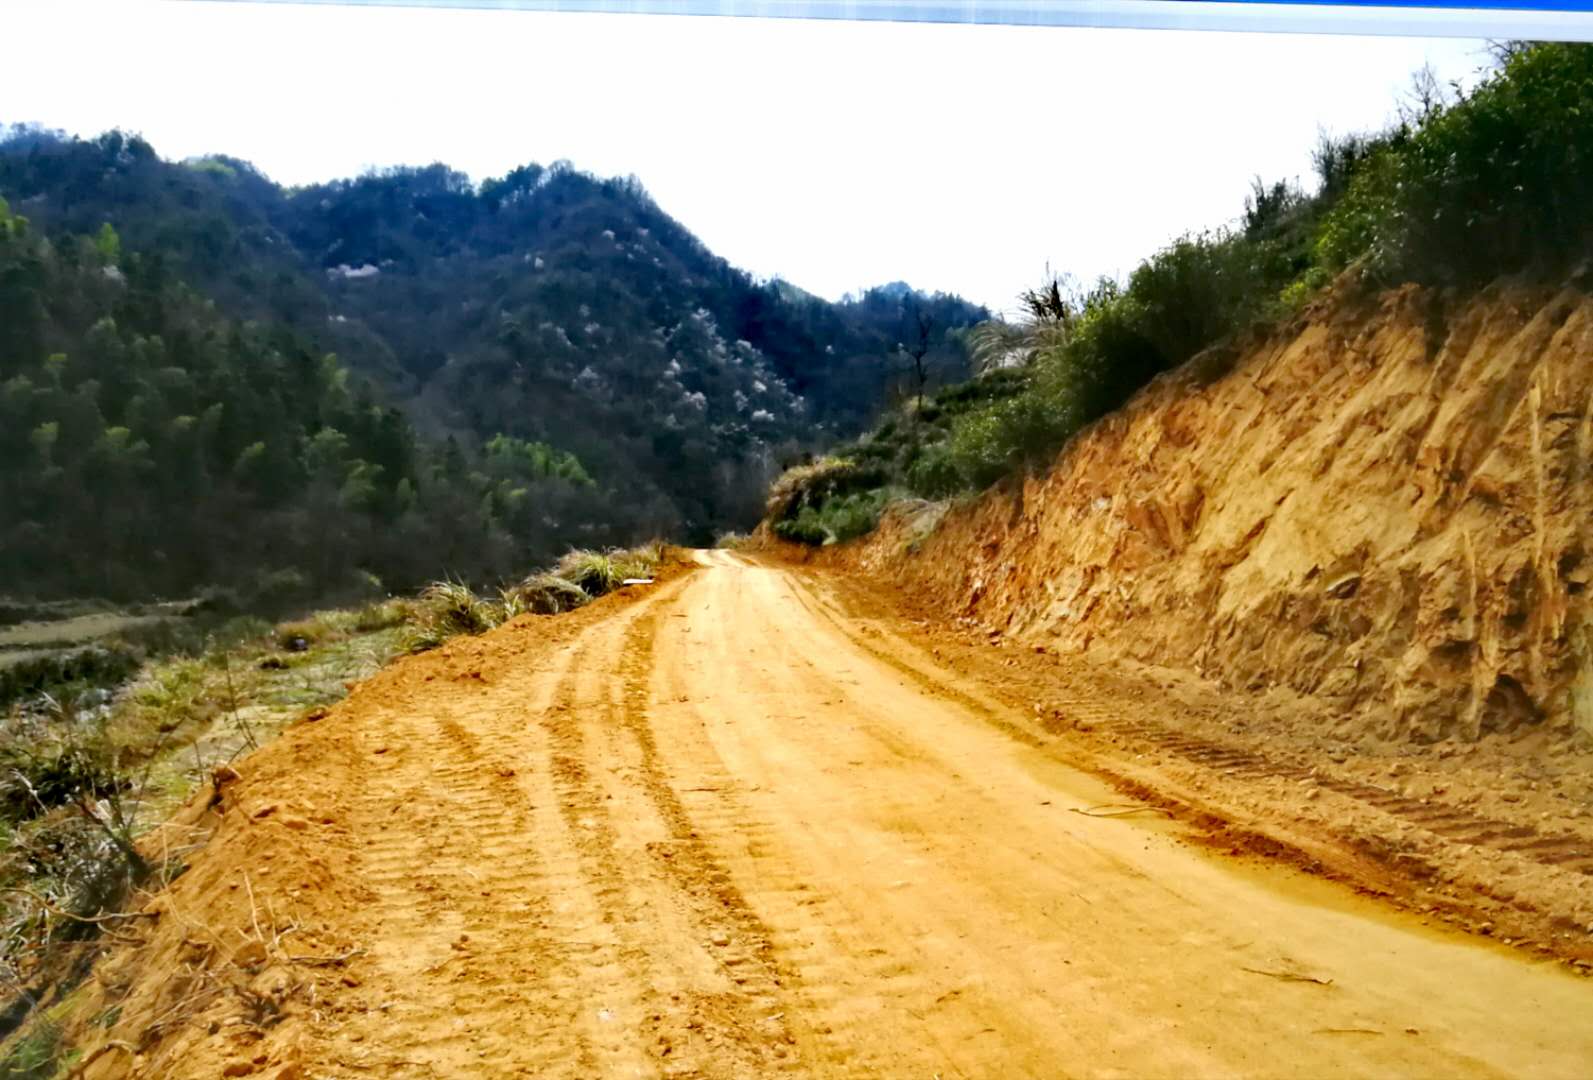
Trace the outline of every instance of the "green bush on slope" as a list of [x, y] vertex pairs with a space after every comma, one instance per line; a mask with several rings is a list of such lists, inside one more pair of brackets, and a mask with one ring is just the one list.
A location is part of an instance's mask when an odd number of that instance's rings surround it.
[[1326, 267], [1339, 268], [1366, 257], [1369, 269], [1382, 284], [1399, 281], [1480, 284], [1501, 274], [1525, 271], [1561, 272], [1585, 256], [1593, 239], [1593, 64], [1593, 48], [1578, 44], [1547, 44], [1509, 49], [1500, 67], [1468, 94], [1451, 104], [1433, 103], [1418, 123], [1392, 131], [1352, 176], [1345, 195], [1322, 227], [1317, 256]]
[[[1338, 274], [1354, 266], [1372, 286], [1405, 281], [1476, 286], [1504, 273], [1552, 275], [1574, 270], [1593, 248], [1593, 172], [1582, 159], [1593, 152], [1593, 46], [1550, 44], [1506, 48], [1499, 67], [1471, 91], [1448, 102], [1429, 95], [1418, 112], [1382, 134], [1322, 140], [1315, 154], [1319, 185], [1313, 194], [1284, 183], [1255, 183], [1235, 226], [1183, 236], [1145, 261], [1121, 284], [1108, 280], [1081, 291], [1054, 280], [1020, 298], [1027, 316], [1017, 323], [989, 323], [969, 333], [970, 352], [986, 371], [966, 384], [941, 391], [918, 415], [889, 416], [873, 434], [835, 451], [834, 459], [881, 472], [874, 491], [897, 485], [930, 499], [981, 489], [1017, 471], [1049, 462], [1081, 427], [1120, 407], [1152, 378], [1205, 353], [1208, 379], [1224, 371], [1230, 354], [1214, 347], [1290, 315]], [[812, 544], [835, 538], [825, 521], [861, 489], [825, 490], [806, 484], [806, 494], [769, 507], [776, 534]], [[786, 489], [804, 489], [805, 479], [794, 473]]]

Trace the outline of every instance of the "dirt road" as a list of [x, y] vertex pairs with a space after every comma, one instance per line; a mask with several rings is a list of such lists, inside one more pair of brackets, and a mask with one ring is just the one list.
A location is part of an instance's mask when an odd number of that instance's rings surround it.
[[1479, 940], [1432, 929], [1331, 883], [1214, 856], [1180, 840], [1180, 827], [1143, 810], [1118, 815], [1123, 798], [1070, 766], [947, 671], [934, 687], [906, 672], [906, 645], [882, 629], [846, 619], [824, 588], [789, 572], [710, 552], [704, 566], [575, 631], [532, 663], [516, 657], [513, 626], [407, 681], [355, 695], [338, 721], [348, 740], [326, 762], [344, 778], [336, 817], [365, 890], [359, 902], [297, 918], [362, 951], [343, 978], [317, 982], [303, 1051], [305, 1075], [1058, 1077], [1063, 1076], [1585, 1076], [1593, 1054], [1593, 983]]

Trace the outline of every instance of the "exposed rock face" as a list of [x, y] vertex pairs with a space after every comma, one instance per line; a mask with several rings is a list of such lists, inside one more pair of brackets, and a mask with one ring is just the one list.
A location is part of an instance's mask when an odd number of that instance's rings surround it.
[[1473, 739], [1493, 730], [1593, 730], [1593, 612], [1588, 597], [1593, 454], [1593, 297], [1498, 285], [1446, 314], [1439, 296], [1411, 286], [1362, 301], [1329, 297], [1269, 336], [1227, 356], [1206, 355], [1148, 387], [1123, 410], [1074, 439], [1049, 472], [989, 493], [969, 507], [954, 510], [910, 553], [903, 543], [907, 512], [898, 513], [852, 557], [933, 593], [961, 614], [1057, 649], [1103, 649], [1154, 664], [1192, 669], [1237, 690], [1281, 685], [1315, 697], [1356, 733], [1395, 740]]

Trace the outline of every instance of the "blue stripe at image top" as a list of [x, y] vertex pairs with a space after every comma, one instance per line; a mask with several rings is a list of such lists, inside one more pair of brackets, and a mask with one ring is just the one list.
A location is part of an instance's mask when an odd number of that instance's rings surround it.
[[1310, 7], [1355, 7], [1425, 9], [1441, 12], [1471, 10], [1496, 11], [1512, 11], [1593, 12], [1593, 0], [1539, 0], [1535, 2], [1520, 0], [1469, 0], [1465, 2], [1445, 3], [1432, 0], [1172, 0], [1178, 3], [1224, 4], [1239, 7], [1261, 4], [1276, 5], [1280, 4]]
[[[1274, 33], [1593, 41], [1593, 0], [1467, 0], [1450, 3], [1434, 0], [229, 0], [234, 3], [509, 10], [570, 13], [733, 17], [1142, 29], [1203, 30]], [[163, 0], [167, 3], [216, 3], [228, 0]]]

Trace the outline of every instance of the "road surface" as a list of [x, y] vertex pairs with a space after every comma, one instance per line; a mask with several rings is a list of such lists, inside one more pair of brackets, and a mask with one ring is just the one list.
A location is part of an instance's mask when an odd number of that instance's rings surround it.
[[1152, 812], [1119, 813], [1124, 798], [1028, 738], [952, 671], [928, 681], [905, 670], [931, 662], [881, 628], [850, 620], [819, 580], [714, 551], [699, 570], [662, 584], [531, 661], [517, 661], [512, 631], [486, 636], [480, 677], [428, 680], [418, 692], [357, 694], [348, 704], [368, 766], [350, 781], [348, 821], [371, 904], [346, 916], [365, 949], [350, 981], [365, 1005], [350, 1013], [328, 1000], [314, 1075], [1080, 1077], [1304, 1076], [1586, 1077], [1593, 1059], [1593, 982], [1381, 907], [1341, 886], [1205, 852]]

